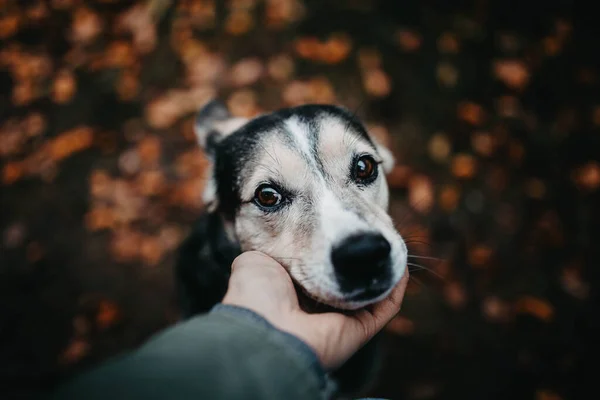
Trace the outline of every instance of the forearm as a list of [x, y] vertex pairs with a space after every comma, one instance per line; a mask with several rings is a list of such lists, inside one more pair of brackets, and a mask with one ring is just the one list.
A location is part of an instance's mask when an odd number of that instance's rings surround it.
[[136, 351], [113, 361], [75, 380], [57, 393], [55, 399], [77, 398], [94, 399], [172, 399], [226, 398], [263, 399], [304, 399], [327, 398], [329, 390], [326, 376], [316, 356], [309, 347], [298, 339], [274, 328], [263, 319], [248, 310], [219, 305], [208, 314], [185, 321], [156, 336]]

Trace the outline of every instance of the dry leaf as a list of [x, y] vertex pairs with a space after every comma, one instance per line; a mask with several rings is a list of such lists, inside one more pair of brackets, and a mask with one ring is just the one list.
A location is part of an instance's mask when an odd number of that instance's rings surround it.
[[408, 187], [409, 191], [409, 202], [412, 208], [422, 213], [428, 212], [434, 204], [434, 191], [432, 182], [426, 175], [417, 175], [410, 178]]
[[457, 69], [451, 64], [447, 62], [442, 62], [437, 65], [436, 75], [439, 82], [444, 86], [450, 88], [456, 86], [458, 80], [459, 74]]
[[366, 70], [381, 69], [381, 55], [379, 51], [375, 49], [369, 48], [361, 48], [358, 52], [358, 62], [359, 66], [362, 70]]
[[0, 17], [0, 39], [4, 40], [12, 36], [18, 31], [20, 23], [20, 18], [18, 14], [14, 13]]
[[545, 390], [540, 390], [536, 391], [535, 398], [535, 400], [563, 400], [561, 396], [554, 392], [553, 391], [544, 389]]
[[74, 74], [70, 71], [66, 70], [61, 70], [63, 71], [59, 71], [53, 83], [51, 96], [54, 102], [61, 104], [69, 102], [75, 94], [77, 87], [77, 85]]
[[106, 300], [102, 300], [98, 306], [98, 310], [96, 316], [96, 324], [101, 330], [107, 329], [114, 325], [120, 318], [120, 313], [119, 309], [116, 304], [110, 301]]
[[452, 161], [452, 172], [455, 177], [463, 179], [468, 179], [472, 178], [475, 174], [477, 169], [477, 163], [474, 157], [468, 154], [457, 154]]
[[472, 102], [463, 102], [458, 105], [457, 113], [459, 119], [468, 123], [475, 126], [480, 126], [484, 121], [486, 117], [483, 108], [479, 105]]
[[109, 207], [105, 206], [99, 206], [94, 208], [87, 213], [85, 217], [85, 221], [87, 228], [91, 231], [95, 231], [109, 229], [113, 229], [116, 223], [115, 218], [114, 210]]
[[308, 84], [302, 81], [293, 81], [284, 87], [283, 91], [282, 98], [285, 103], [290, 106], [296, 106], [301, 105], [309, 101], [310, 95], [310, 88]]
[[577, 169], [572, 173], [572, 178], [574, 182], [578, 185], [580, 189], [585, 190], [591, 192], [596, 191], [600, 186], [600, 165], [598, 162], [592, 161]]
[[136, 260], [140, 253], [140, 247], [142, 243], [142, 238], [139, 233], [128, 229], [120, 229], [116, 231], [111, 240], [110, 250], [115, 260], [119, 262], [130, 262]]
[[583, 281], [580, 272], [578, 268], [570, 267], [566, 267], [562, 272], [560, 282], [564, 290], [572, 296], [581, 300], [585, 300], [589, 297], [590, 289], [589, 284]]
[[553, 57], [558, 55], [562, 49], [562, 44], [558, 39], [558, 38], [551, 36], [549, 36], [544, 38], [542, 42], [545, 54], [550, 57]]
[[119, 156], [118, 163], [119, 168], [124, 175], [134, 175], [138, 173], [140, 169], [141, 165], [141, 159], [139, 153], [136, 149], [131, 149], [126, 151]]
[[370, 95], [376, 97], [384, 97], [388, 95], [391, 91], [391, 81], [387, 74], [383, 70], [379, 69], [372, 69], [364, 72], [363, 77], [363, 84], [366, 92]]
[[177, 103], [165, 96], [150, 102], [146, 107], [146, 119], [151, 127], [158, 129], [164, 129], [169, 127], [177, 121], [181, 115], [181, 109]]
[[102, 31], [103, 25], [102, 21], [98, 15], [87, 7], [79, 7], [73, 14], [73, 23], [72, 21], [70, 36], [71, 40], [79, 44], [87, 44], [93, 41], [100, 33]]
[[16, 84], [13, 89], [12, 98], [13, 103], [17, 106], [23, 106], [27, 105], [33, 101], [37, 96], [36, 89], [31, 81], [24, 81]]
[[237, 36], [244, 34], [251, 30], [254, 26], [254, 20], [252, 16], [249, 12], [245, 11], [235, 11], [229, 14], [225, 22], [225, 29], [229, 34]]
[[244, 117], [249, 118], [253, 117], [257, 114], [258, 110], [256, 94], [251, 90], [247, 89], [243, 89], [235, 92], [228, 98], [227, 102], [227, 106], [232, 115], [238, 117]]
[[402, 29], [397, 32], [395, 36], [396, 41], [402, 50], [409, 52], [413, 52], [417, 50], [421, 47], [422, 41], [421, 36], [417, 33], [413, 31], [405, 29]]
[[482, 305], [482, 310], [483, 314], [489, 321], [496, 322], [506, 322], [510, 319], [511, 315], [511, 308], [509, 303], [497, 297], [493, 296], [489, 296], [483, 300]]
[[467, 301], [467, 295], [461, 283], [455, 282], [451, 282], [446, 284], [444, 288], [444, 295], [448, 304], [452, 307], [456, 309], [462, 308], [466, 305]]
[[514, 96], [503, 96], [498, 99], [497, 104], [497, 109], [499, 115], [505, 118], [515, 118], [519, 117], [521, 110], [520, 103], [518, 98]]
[[485, 157], [489, 157], [494, 153], [496, 145], [494, 138], [489, 132], [481, 131], [477, 131], [472, 134], [471, 139], [471, 145], [474, 151], [480, 155]]
[[524, 314], [529, 314], [539, 319], [547, 322], [553, 319], [554, 315], [554, 310], [550, 303], [543, 299], [538, 298], [531, 296], [524, 296], [517, 301], [515, 305], [515, 309], [517, 313]]
[[164, 251], [162, 243], [158, 238], [150, 236], [146, 236], [141, 240], [140, 249], [140, 255], [142, 260], [146, 265], [153, 266], [157, 265], [161, 261]]
[[146, 196], [156, 196], [162, 194], [166, 187], [166, 181], [162, 171], [157, 169], [158, 170], [145, 171], [141, 172], [137, 180], [137, 188], [139, 193]]
[[112, 196], [113, 189], [112, 180], [106, 171], [100, 170], [93, 170], [90, 176], [90, 193], [94, 198], [99, 199], [107, 199]]
[[440, 190], [439, 199], [439, 204], [441, 209], [447, 212], [451, 212], [455, 210], [459, 204], [460, 196], [460, 191], [457, 186], [453, 185], [447, 185]]
[[116, 91], [121, 101], [129, 101], [134, 100], [140, 90], [138, 78], [135, 73], [127, 70], [122, 72], [120, 78], [117, 82]]
[[495, 77], [501, 81], [509, 87], [513, 89], [523, 89], [529, 83], [530, 74], [528, 69], [524, 62], [517, 60], [502, 60], [500, 61], [496, 61], [493, 68]]
[[320, 60], [328, 64], [336, 64], [346, 59], [350, 53], [352, 46], [352, 41], [348, 35], [341, 33], [333, 33], [320, 49]]
[[446, 54], [457, 54], [460, 49], [460, 45], [457, 37], [455, 33], [449, 32], [444, 32], [438, 39], [437, 43], [438, 49], [441, 53]]
[[325, 78], [321, 77], [317, 77], [312, 79], [308, 82], [308, 95], [311, 102], [315, 103], [326, 104], [335, 103], [335, 95], [333, 87], [329, 81]]
[[246, 86], [254, 84], [255, 82], [259, 80], [263, 73], [264, 69], [263, 63], [258, 58], [254, 57], [255, 58], [247, 58], [240, 61], [233, 66], [229, 72], [229, 80], [232, 85], [238, 87]]
[[46, 121], [45, 117], [41, 114], [37, 112], [33, 112], [27, 116], [23, 122], [23, 127], [25, 132], [28, 137], [35, 137], [41, 135], [45, 131], [46, 127]]
[[448, 160], [448, 158], [451, 152], [451, 145], [449, 140], [446, 134], [442, 133], [435, 133], [431, 138], [428, 144], [428, 148], [431, 159], [437, 162], [442, 163]]
[[26, 236], [27, 232], [25, 225], [22, 223], [18, 222], [14, 223], [7, 227], [3, 233], [3, 244], [5, 247], [10, 249], [18, 247], [22, 244]]
[[493, 252], [491, 248], [485, 245], [476, 245], [469, 249], [468, 258], [469, 263], [472, 267], [477, 268], [483, 268], [488, 266], [492, 258]]
[[159, 138], [155, 136], [147, 136], [138, 143], [137, 150], [141, 164], [144, 168], [149, 167], [153, 167], [159, 164], [161, 156], [162, 151], [161, 147], [161, 143]]
[[287, 81], [292, 78], [295, 72], [295, 67], [293, 59], [289, 56], [285, 54], [281, 54], [273, 57], [269, 60], [267, 68], [269, 76], [276, 81], [283, 82]]
[[546, 187], [543, 181], [535, 178], [532, 178], [527, 181], [526, 185], [526, 189], [525, 191], [529, 197], [540, 200], [544, 198], [546, 193]]
[[67, 364], [73, 364], [78, 362], [86, 356], [89, 352], [90, 348], [90, 344], [86, 341], [82, 339], [73, 339], [66, 348], [60, 356], [60, 362]]

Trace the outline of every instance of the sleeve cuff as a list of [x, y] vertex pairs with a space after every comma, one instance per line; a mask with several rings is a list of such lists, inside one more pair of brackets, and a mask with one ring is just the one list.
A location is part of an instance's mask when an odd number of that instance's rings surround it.
[[329, 377], [319, 360], [317, 355], [311, 347], [299, 338], [287, 332], [285, 332], [277, 328], [260, 315], [249, 309], [237, 306], [219, 303], [213, 307], [209, 313], [214, 314], [229, 315], [238, 318], [242, 318], [262, 326], [277, 335], [284, 344], [299, 358], [305, 363], [319, 380], [321, 389], [326, 393], [326, 399], [336, 391], [336, 385]]

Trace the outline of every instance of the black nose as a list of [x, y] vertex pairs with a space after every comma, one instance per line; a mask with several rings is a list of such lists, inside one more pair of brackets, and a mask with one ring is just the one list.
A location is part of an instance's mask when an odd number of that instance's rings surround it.
[[332, 250], [331, 259], [341, 291], [347, 293], [363, 289], [367, 298], [371, 293], [374, 297], [388, 289], [391, 277], [390, 262], [391, 245], [381, 234], [363, 234], [352, 236], [346, 239]]

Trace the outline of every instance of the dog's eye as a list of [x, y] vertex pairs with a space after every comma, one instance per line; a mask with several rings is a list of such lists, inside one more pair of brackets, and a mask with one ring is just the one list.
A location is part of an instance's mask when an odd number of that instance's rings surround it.
[[373, 158], [367, 155], [364, 155], [357, 159], [354, 166], [353, 174], [356, 181], [363, 183], [367, 183], [373, 180], [376, 176], [377, 168], [377, 164]]
[[263, 184], [257, 188], [254, 199], [256, 203], [260, 206], [264, 208], [272, 208], [280, 204], [282, 200], [283, 196], [275, 189], [271, 185]]

